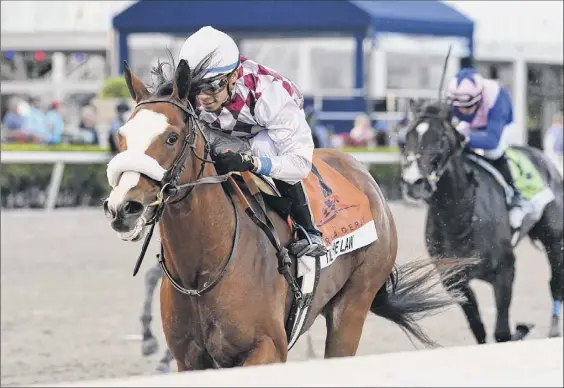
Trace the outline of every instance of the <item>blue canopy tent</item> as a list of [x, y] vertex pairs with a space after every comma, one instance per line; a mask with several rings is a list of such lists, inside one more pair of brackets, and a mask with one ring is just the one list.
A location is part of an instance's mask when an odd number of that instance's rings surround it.
[[211, 25], [225, 32], [242, 37], [291, 36], [311, 37], [316, 36], [347, 35], [356, 38], [355, 69], [355, 89], [362, 89], [364, 84], [363, 53], [363, 42], [366, 37], [372, 38], [377, 33], [388, 32], [420, 35], [461, 37], [467, 39], [470, 57], [473, 53], [473, 37], [474, 23], [469, 19], [446, 4], [439, 1], [313, 1], [301, 0], [275, 1], [252, 0], [248, 1], [196, 0], [185, 1], [149, 0], [140, 0], [113, 18], [113, 26], [119, 37], [119, 73], [123, 74], [123, 63], [129, 56], [127, 37], [135, 33], [167, 33], [186, 36], [206, 25]]

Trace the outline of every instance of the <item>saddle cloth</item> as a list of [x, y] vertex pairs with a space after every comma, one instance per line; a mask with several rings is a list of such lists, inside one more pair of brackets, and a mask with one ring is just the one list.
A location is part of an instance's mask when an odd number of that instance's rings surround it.
[[[314, 154], [311, 173], [303, 181], [305, 190], [313, 215], [314, 222], [322, 234], [329, 252], [320, 258], [321, 269], [330, 265], [338, 257], [363, 247], [377, 240], [377, 234], [368, 197], [338, 172]], [[261, 191], [266, 194], [280, 196], [274, 184], [270, 178], [253, 175], [254, 180]], [[299, 258], [298, 277], [314, 269], [315, 259], [306, 255]], [[269, 182], [267, 186], [264, 181]]]
[[[514, 148], [508, 148], [506, 152], [515, 186], [519, 189], [525, 202], [523, 209], [526, 214], [526, 218], [530, 218], [529, 222], [535, 223], [539, 220], [543, 213], [545, 208], [555, 197], [553, 192], [543, 179], [541, 174], [525, 153], [518, 149]], [[509, 206], [513, 193], [513, 191], [496, 168], [483, 158], [471, 153], [467, 155], [470, 160], [482, 167], [491, 174], [500, 185], [504, 188], [506, 196], [506, 202]]]

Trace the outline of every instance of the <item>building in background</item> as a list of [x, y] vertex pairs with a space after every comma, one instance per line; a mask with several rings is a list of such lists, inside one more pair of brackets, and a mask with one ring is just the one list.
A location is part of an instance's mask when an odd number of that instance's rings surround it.
[[[130, 1], [97, 2], [93, 1], [68, 2], [64, 1], [2, 2], [2, 101], [9, 96], [22, 93], [62, 99], [78, 106], [87, 102], [99, 91], [104, 78], [116, 72], [116, 39], [111, 29], [112, 17], [134, 3]], [[484, 75], [500, 79], [511, 92], [515, 103], [517, 125], [524, 130], [514, 135], [514, 143], [541, 138], [541, 130], [547, 127], [554, 112], [562, 109], [563, 75], [562, 2], [445, 1], [475, 21], [475, 64]], [[385, 111], [372, 116], [396, 121], [404, 114], [407, 98], [436, 98], [445, 54], [449, 44], [454, 44], [455, 49], [447, 71], [450, 76], [458, 69], [458, 59], [465, 55], [463, 42], [450, 38], [420, 37], [382, 34], [364, 44], [375, 47], [365, 60], [368, 77], [367, 94], [374, 102], [374, 110]], [[345, 97], [365, 92], [354, 89], [354, 57], [355, 43], [353, 39], [336, 37], [303, 39], [245, 39], [240, 41], [242, 53], [285, 74], [296, 81], [321, 112], [319, 116], [333, 122], [351, 123], [358, 112], [338, 112], [338, 102], [329, 108], [323, 106], [324, 96]], [[130, 64], [135, 72], [147, 79], [148, 71], [158, 58], [165, 59], [167, 47], [175, 55], [184, 38], [160, 34], [139, 34], [130, 37]]]

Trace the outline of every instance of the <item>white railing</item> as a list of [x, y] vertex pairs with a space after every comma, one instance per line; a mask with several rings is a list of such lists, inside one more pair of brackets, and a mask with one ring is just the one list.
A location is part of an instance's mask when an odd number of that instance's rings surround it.
[[53, 168], [50, 181], [47, 192], [47, 196], [45, 204], [45, 210], [54, 210], [58, 195], [63, 176], [65, 164], [69, 163], [76, 164], [99, 164], [106, 163], [112, 158], [110, 154], [98, 152], [76, 152], [26, 151], [4, 151], [0, 153], [0, 164], [53, 164]]
[[[45, 204], [45, 210], [54, 210], [63, 176], [65, 164], [105, 164], [111, 159], [112, 155], [100, 152], [86, 152], [26, 151], [4, 151], [0, 153], [0, 164], [53, 164], [53, 168], [50, 181], [47, 192], [47, 198]], [[394, 153], [382, 153], [360, 152], [358, 153], [352, 153], [356, 159], [365, 164], [391, 164], [399, 162], [399, 155]]]
[[563, 387], [563, 338], [558, 338], [483, 345], [475, 345], [416, 351], [411, 351], [365, 356], [310, 361], [206, 371], [174, 373], [166, 375], [145, 376], [36, 386], [67, 387], [215, 387], [228, 386], [251, 387], [359, 386], [436, 387]]

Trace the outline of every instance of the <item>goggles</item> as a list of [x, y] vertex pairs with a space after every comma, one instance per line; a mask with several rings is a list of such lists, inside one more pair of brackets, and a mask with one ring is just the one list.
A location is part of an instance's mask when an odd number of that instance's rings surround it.
[[228, 82], [228, 76], [222, 75], [218, 78], [212, 80], [208, 82], [204, 82], [200, 88], [199, 92], [204, 92], [216, 94], [220, 92], [227, 86]]

